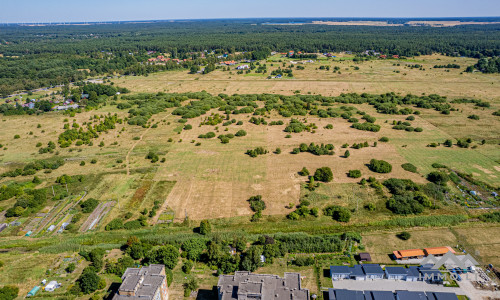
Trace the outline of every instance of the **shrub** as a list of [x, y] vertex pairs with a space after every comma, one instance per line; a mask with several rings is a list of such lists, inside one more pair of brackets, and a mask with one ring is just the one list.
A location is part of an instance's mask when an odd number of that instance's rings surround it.
[[344, 154], [344, 157], [347, 158], [351, 155], [350, 154], [349, 150], [346, 150]]
[[378, 140], [381, 142], [388, 142], [389, 140], [389, 138], [387, 137], [382, 137]]
[[210, 222], [207, 220], [202, 220], [200, 223], [200, 234], [205, 235], [206, 235], [212, 232], [210, 231], [212, 230]]
[[328, 167], [323, 167], [316, 170], [314, 175], [314, 179], [318, 181], [329, 182], [331, 182], [333, 179], [333, 174], [332, 170]]
[[339, 222], [349, 222], [349, 221], [351, 217], [351, 213], [349, 209], [335, 205], [330, 205], [323, 209], [323, 211], [324, 215], [329, 216], [333, 219]]
[[91, 162], [91, 164], [96, 164], [97, 162], [97, 160], [96, 159], [92, 159]]
[[108, 231], [122, 229], [124, 225], [123, 226], [123, 222], [121, 218], [116, 218], [111, 221], [105, 226], [105, 230]]
[[415, 119], [415, 117], [411, 115], [407, 117], [406, 120], [410, 121], [414, 121]]
[[403, 232], [398, 233], [396, 236], [402, 240], [409, 240], [411, 236], [411, 234], [410, 233], [406, 231], [401, 231]]
[[349, 170], [348, 175], [348, 177], [353, 178], [357, 178], [361, 177], [361, 171], [359, 170]]
[[153, 151], [149, 151], [149, 152], [145, 158], [151, 160], [151, 163], [154, 163], [158, 161], [159, 160], [159, 156], [154, 152]]
[[469, 115], [468, 118], [474, 120], [478, 120], [481, 118], [477, 115], [473, 114], [474, 115]]
[[213, 138], [217, 135], [213, 132], [209, 132], [205, 134], [203, 134], [198, 136], [198, 138], [202, 138], [207, 139]]
[[281, 150], [278, 146], [278, 149], [277, 147], [274, 153], [277, 154], [281, 154]]
[[449, 177], [446, 173], [438, 171], [433, 171], [427, 175], [427, 179], [432, 182], [436, 184], [443, 185], [447, 185], [445, 184], [449, 181]]
[[381, 173], [390, 173], [392, 170], [392, 165], [389, 163], [383, 160], [379, 160], [373, 159], [371, 161], [370, 160], [369, 169], [374, 172]]
[[259, 155], [263, 155], [268, 153], [268, 152], [265, 148], [261, 147], [258, 147], [254, 149], [247, 150], [245, 154], [249, 155], [251, 157], [257, 157]]
[[17, 135], [17, 133], [14, 137], [14, 139], [20, 139], [20, 135]]
[[86, 200], [79, 204], [82, 209], [82, 212], [85, 213], [89, 213], [91, 212], [98, 206], [99, 202], [99, 201], [93, 198], [89, 198], [91, 199]]
[[75, 263], [70, 263], [65, 269], [66, 272], [68, 273], [72, 273], [76, 268], [76, 267]]
[[404, 163], [406, 164], [402, 164], [401, 167], [405, 170], [410, 172], [417, 173], [417, 167], [410, 163]]
[[191, 124], [187, 124], [184, 126], [184, 130], [191, 130], [192, 129], [192, 125]]
[[300, 172], [299, 170], [299, 175], [304, 176], [308, 176], [310, 174], [309, 170], [305, 167], [303, 167], [303, 168]]
[[376, 209], [376, 205], [373, 203], [369, 203], [367, 204], [363, 207], [369, 211], [375, 211]]
[[85, 166], [86, 162], [85, 164], [85, 161], [81, 161], [80, 164], [80, 166]]
[[182, 270], [185, 274], [189, 274], [191, 273], [191, 269], [192, 269], [194, 265], [192, 261], [188, 260], [183, 264], [182, 269]]
[[433, 163], [431, 166], [434, 168], [447, 168], [447, 166], [443, 164], [439, 163]]
[[242, 137], [247, 135], [247, 132], [244, 130], [240, 130], [236, 132], [235, 136], [238, 137]]
[[393, 195], [387, 202], [387, 208], [396, 214], [406, 215], [413, 214], [418, 214], [422, 212], [424, 208], [423, 205], [413, 198], [413, 194], [408, 193], [401, 195]]

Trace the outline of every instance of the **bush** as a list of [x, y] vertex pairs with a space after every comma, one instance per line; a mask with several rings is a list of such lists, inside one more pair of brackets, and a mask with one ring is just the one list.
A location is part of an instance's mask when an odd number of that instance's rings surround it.
[[351, 217], [351, 213], [349, 209], [335, 205], [330, 205], [323, 209], [323, 213], [327, 216], [331, 216], [332, 218], [333, 219], [339, 222], [349, 222], [349, 221]]
[[303, 168], [300, 172], [299, 170], [299, 175], [304, 176], [308, 176], [310, 174], [309, 170], [305, 167], [303, 167]]
[[217, 135], [213, 132], [209, 132], [205, 134], [203, 134], [198, 136], [198, 138], [202, 138], [207, 139], [213, 138]]
[[14, 137], [14, 139], [20, 139], [20, 135], [17, 135], [17, 133]]
[[413, 214], [418, 214], [422, 212], [424, 208], [423, 205], [413, 198], [413, 194], [408, 193], [401, 195], [393, 195], [387, 202], [387, 208], [396, 214], [406, 215]]
[[236, 132], [235, 136], [238, 137], [242, 137], [247, 135], [247, 132], [244, 130], [240, 130]]
[[182, 269], [182, 270], [185, 274], [189, 274], [191, 273], [191, 269], [192, 269], [194, 265], [192, 261], [188, 260], [183, 264]]
[[5, 300], [13, 300], [16, 298], [17, 298], [19, 292], [19, 288], [16, 286], [7, 285], [0, 288], [0, 299]]
[[401, 167], [405, 170], [410, 172], [417, 173], [417, 167], [410, 163], [404, 163], [406, 164], [402, 164]]
[[353, 178], [358, 178], [362, 176], [360, 175], [362, 175], [360, 170], [349, 170], [348, 175], [348, 177]]
[[330, 182], [333, 180], [333, 175], [332, 170], [328, 167], [323, 167], [316, 170], [314, 176], [315, 181]]
[[89, 213], [91, 212], [98, 206], [99, 202], [99, 201], [93, 198], [91, 198], [87, 200], [80, 203], [80, 207], [82, 208], [82, 212], [85, 213]]
[[375, 211], [376, 209], [376, 205], [373, 203], [369, 203], [367, 204], [363, 207], [369, 211]]
[[66, 272], [68, 273], [72, 273], [76, 268], [76, 267], [75, 263], [70, 263], [65, 269]]
[[92, 159], [91, 162], [91, 164], [96, 164], [97, 162], [97, 160], [96, 159]]
[[432, 182], [436, 184], [443, 185], [447, 185], [445, 184], [449, 181], [449, 177], [446, 173], [438, 171], [433, 171], [427, 175], [427, 179]]
[[151, 163], [154, 163], [158, 161], [159, 160], [159, 156], [154, 152], [153, 151], [149, 151], [149, 152], [145, 158], [151, 160]]
[[468, 118], [474, 120], [478, 120], [481, 118], [477, 115], [473, 114], [474, 115], [469, 115]]
[[387, 137], [382, 137], [378, 140], [381, 142], [388, 142], [389, 140], [389, 138]]
[[409, 240], [411, 236], [411, 234], [409, 232], [405, 231], [398, 233], [396, 236], [402, 240]]
[[205, 235], [206, 235], [212, 232], [210, 231], [212, 230], [210, 222], [207, 220], [202, 220], [200, 223], [200, 234]]
[[392, 165], [389, 163], [383, 160], [379, 160], [373, 159], [371, 161], [370, 160], [369, 169], [374, 172], [381, 173], [390, 173], [392, 170]]
[[121, 218], [116, 218], [111, 221], [105, 226], [105, 230], [108, 231], [122, 229], [124, 225], [123, 226], [123, 222]]

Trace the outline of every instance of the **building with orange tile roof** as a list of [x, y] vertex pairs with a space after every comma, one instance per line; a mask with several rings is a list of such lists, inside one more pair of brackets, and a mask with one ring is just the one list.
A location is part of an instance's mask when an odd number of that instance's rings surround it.
[[419, 249], [409, 249], [407, 250], [403, 250], [393, 251], [393, 253], [396, 258], [397, 259], [401, 259], [403, 260], [408, 259], [412, 259], [416, 258], [420, 259], [426, 256], [423, 250]]
[[424, 248], [424, 252], [426, 256], [431, 255], [438, 256], [446, 254], [448, 252], [453, 252], [451, 253], [455, 254], [455, 252], [451, 247], [447, 246], [442, 246], [444, 247], [438, 247]]

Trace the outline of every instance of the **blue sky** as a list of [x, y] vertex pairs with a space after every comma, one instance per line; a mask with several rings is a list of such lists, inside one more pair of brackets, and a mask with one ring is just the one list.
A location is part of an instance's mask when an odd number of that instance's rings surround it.
[[177, 19], [234, 18], [272, 17], [435, 17], [500, 16], [500, 0], [378, 0], [317, 0], [313, 1], [299, 0], [276, 1], [268, 0], [183, 0], [87, 0], [83, 1], [69, 0], [0, 0], [0, 23], [25, 22], [60, 22], [93, 21], [144, 20]]

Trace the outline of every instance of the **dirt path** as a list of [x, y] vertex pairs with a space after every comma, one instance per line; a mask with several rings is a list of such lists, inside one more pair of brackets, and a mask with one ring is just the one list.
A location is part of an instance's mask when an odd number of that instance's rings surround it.
[[[127, 153], [125, 160], [126, 160], [126, 164], [127, 176], [131, 175], [130, 174], [130, 159], [129, 161], [130, 155], [134, 149], [142, 140], [145, 134], [148, 133], [151, 128], [151, 126], [150, 126], [141, 134], [139, 140], [136, 141], [132, 146]], [[160, 120], [160, 122], [164, 120], [173, 114], [170, 113], [164, 117]]]

